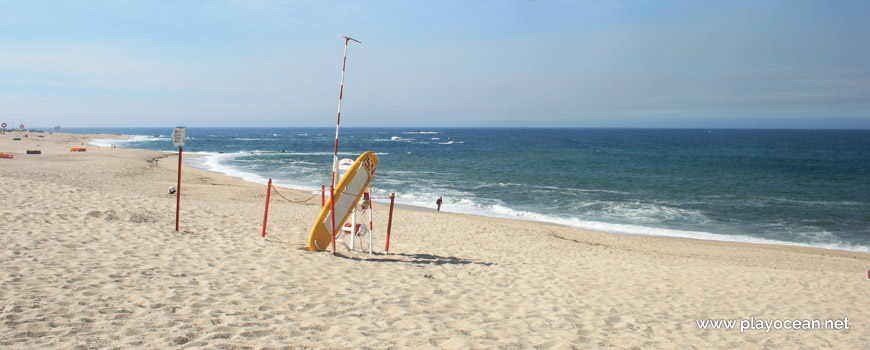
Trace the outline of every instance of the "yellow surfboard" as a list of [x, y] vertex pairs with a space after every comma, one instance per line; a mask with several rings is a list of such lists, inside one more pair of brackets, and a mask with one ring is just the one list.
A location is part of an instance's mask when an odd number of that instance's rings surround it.
[[336, 216], [334, 231], [338, 234], [342, 226], [347, 219], [367, 188], [374, 176], [378, 161], [378, 157], [373, 152], [369, 151], [362, 154], [345, 173], [337, 185], [334, 198], [327, 198], [326, 204], [322, 209], [310, 232], [308, 246], [310, 251], [322, 251], [328, 248], [332, 240], [331, 234], [329, 229], [331, 222], [330, 210], [331, 200], [335, 200], [334, 208]]

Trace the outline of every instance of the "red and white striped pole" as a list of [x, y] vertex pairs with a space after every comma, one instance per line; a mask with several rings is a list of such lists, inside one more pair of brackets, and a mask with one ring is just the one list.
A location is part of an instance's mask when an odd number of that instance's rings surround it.
[[346, 64], [348, 42], [352, 40], [358, 43], [362, 43], [360, 41], [344, 36], [342, 37], [345, 38], [344, 58], [342, 68], [340, 91], [338, 107], [338, 114], [337, 119], [335, 136], [334, 155], [333, 163], [332, 180], [332, 186], [337, 186], [337, 180], [336, 174], [338, 171], [338, 165], [337, 150], [338, 146], [339, 130], [341, 111], [341, 105], [343, 93], [343, 87]]

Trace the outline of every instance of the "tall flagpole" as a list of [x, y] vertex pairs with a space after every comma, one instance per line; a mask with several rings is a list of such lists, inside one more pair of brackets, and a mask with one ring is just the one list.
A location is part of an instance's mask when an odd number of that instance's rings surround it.
[[337, 179], [336, 174], [338, 171], [338, 165], [337, 150], [338, 146], [339, 130], [341, 111], [341, 105], [343, 93], [343, 85], [345, 72], [347, 53], [348, 42], [352, 40], [358, 43], [362, 43], [360, 41], [344, 36], [345, 40], [344, 57], [342, 69], [340, 91], [338, 107], [338, 115], [337, 119], [335, 136], [334, 155], [333, 163], [332, 180], [332, 184], [334, 187], [337, 186], [338, 177]]

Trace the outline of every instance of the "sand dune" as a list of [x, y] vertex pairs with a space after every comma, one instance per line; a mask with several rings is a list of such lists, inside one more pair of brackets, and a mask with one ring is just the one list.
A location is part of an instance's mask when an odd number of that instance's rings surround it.
[[[180, 232], [175, 232], [175, 198], [166, 190], [176, 182], [175, 155], [150, 151], [101, 148], [86, 145], [93, 135], [45, 134], [13, 142], [8, 134], [0, 136], [0, 152], [15, 154], [15, 159], [0, 159], [0, 180], [3, 188], [0, 230], [0, 346], [11, 349], [168, 348], [259, 349], [306, 348], [387, 348], [408, 349], [530, 348], [553, 349], [590, 348], [870, 348], [869, 254], [829, 250], [613, 235], [544, 224], [402, 209], [396, 211], [389, 255], [369, 255], [339, 246], [339, 256], [305, 251], [307, 234], [320, 207], [320, 198], [300, 204], [272, 197], [267, 238], [260, 237], [266, 187], [187, 167], [183, 170]], [[849, 330], [700, 330], [697, 319], [752, 319], [849, 319]], [[375, 206], [375, 252], [383, 252], [387, 209]], [[302, 200], [309, 195], [281, 188], [281, 193]], [[26, 149], [41, 149], [42, 155], [25, 155]], [[83, 143], [88, 152], [68, 152]]]

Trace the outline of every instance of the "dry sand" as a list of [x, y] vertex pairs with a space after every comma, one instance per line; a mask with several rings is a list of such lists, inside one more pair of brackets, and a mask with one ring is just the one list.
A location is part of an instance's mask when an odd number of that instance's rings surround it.
[[[394, 217], [390, 255], [368, 255], [339, 247], [339, 256], [301, 250], [320, 205], [320, 198], [299, 205], [272, 196], [267, 238], [260, 238], [266, 187], [187, 167], [183, 169], [180, 233], [175, 231], [175, 197], [167, 193], [176, 181], [176, 155], [151, 151], [102, 148], [86, 145], [94, 135], [29, 134], [20, 141], [10, 141], [15, 134], [0, 135], [0, 152], [15, 154], [13, 159], [0, 159], [2, 202], [0, 229], [0, 347], [14, 349], [140, 348], [145, 349], [203, 348], [222, 349], [337, 348], [458, 349], [481, 348], [813, 348], [870, 349], [870, 254], [829, 250], [613, 235], [537, 223], [398, 209]], [[759, 320], [848, 320], [849, 330], [699, 330], [696, 319], [747, 319]], [[375, 253], [383, 253], [387, 209], [375, 206]], [[280, 192], [304, 199], [310, 195], [280, 188]], [[27, 149], [41, 149], [42, 155], [26, 155]], [[84, 144], [88, 152], [68, 152]]]

